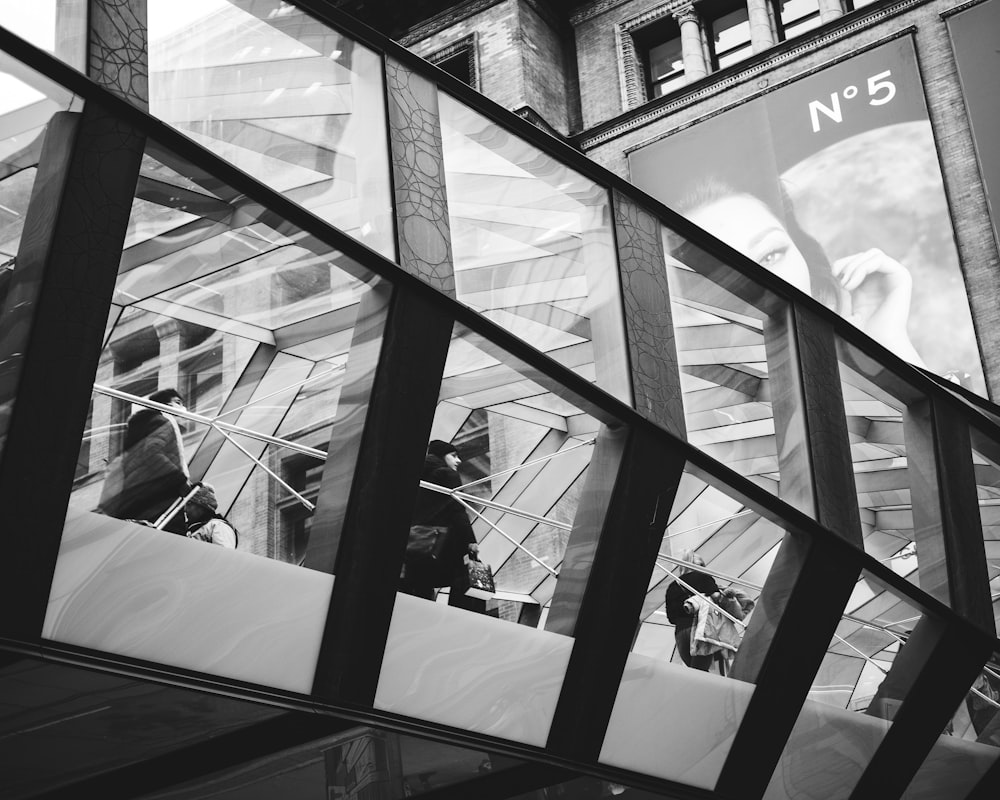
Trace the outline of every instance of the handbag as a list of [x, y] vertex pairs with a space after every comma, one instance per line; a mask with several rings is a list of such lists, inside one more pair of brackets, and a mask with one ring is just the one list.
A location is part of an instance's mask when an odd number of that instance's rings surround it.
[[466, 596], [484, 600], [492, 598], [496, 591], [495, 582], [491, 566], [471, 556], [466, 562], [469, 585], [465, 592]]
[[442, 559], [446, 550], [449, 530], [447, 526], [411, 525], [407, 542], [405, 554], [406, 562], [412, 564], [431, 564]]

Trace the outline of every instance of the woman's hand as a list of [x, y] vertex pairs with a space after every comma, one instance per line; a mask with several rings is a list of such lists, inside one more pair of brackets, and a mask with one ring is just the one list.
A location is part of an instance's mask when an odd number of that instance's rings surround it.
[[832, 273], [851, 298], [850, 320], [867, 334], [906, 361], [923, 366], [923, 362], [913, 347], [906, 330], [911, 302], [912, 279], [906, 267], [876, 247], [862, 252], [836, 260], [832, 265]]

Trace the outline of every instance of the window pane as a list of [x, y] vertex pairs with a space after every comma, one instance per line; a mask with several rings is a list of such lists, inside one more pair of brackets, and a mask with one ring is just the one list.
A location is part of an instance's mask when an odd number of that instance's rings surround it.
[[[269, 214], [241, 195], [149, 139], [140, 174], [114, 296], [115, 304], [92, 395], [92, 412], [81, 448], [81, 468], [71, 494], [46, 624], [47, 638], [300, 692], [309, 692], [333, 580], [331, 575], [299, 567], [309, 547], [309, 525], [332, 422], [345, 413], [339, 400], [348, 362], [355, 350], [355, 329], [381, 308], [388, 287], [356, 262]], [[187, 408], [175, 407], [149, 394], [166, 388], [180, 391]], [[353, 396], [351, 409], [363, 413], [367, 396]], [[364, 349], [379, 334], [366, 328]]]
[[919, 432], [920, 420], [906, 412], [906, 402], [880, 386], [877, 381], [887, 382], [888, 372], [881, 364], [872, 376], [862, 375], [862, 369], [874, 362], [838, 338], [838, 349], [841, 355], [840, 374], [865, 551], [898, 574], [947, 603], [947, 592], [934, 592], [932, 572], [935, 566], [933, 556], [925, 560], [923, 577], [920, 568], [920, 551], [941, 538], [940, 516], [929, 509], [921, 520], [924, 545], [918, 548], [911, 487], [912, 483], [908, 459], [908, 445]]
[[781, 20], [784, 31], [784, 39], [793, 38], [819, 26], [822, 22], [819, 15], [819, 8], [817, 0], [789, 0], [781, 6]]
[[739, 473], [777, 494], [781, 486], [770, 378], [769, 354], [765, 345], [765, 328], [775, 301], [750, 281], [695, 245], [665, 230], [664, 248], [667, 254], [667, 273], [688, 436], [690, 442]]
[[469, 306], [625, 402], [631, 403], [622, 309], [607, 189], [580, 175], [444, 93], [439, 94], [448, 207], [453, 250], [457, 299]]
[[969, 795], [1000, 755], [1000, 658], [995, 655], [976, 679], [947, 727], [921, 765], [903, 796], [904, 800], [934, 800], [945, 797], [961, 800]]
[[683, 83], [684, 66], [682, 58], [682, 49], [681, 40], [679, 36], [650, 48], [648, 67], [653, 97], [659, 97]]
[[740, 8], [712, 21], [711, 28], [714, 34], [714, 52], [718, 61], [719, 69], [750, 56], [750, 29], [747, 8]]
[[[515, 358], [465, 328], [456, 326], [449, 350], [431, 437], [443, 443], [428, 454], [412, 519], [414, 526], [448, 526], [451, 540], [440, 557], [441, 569], [428, 561], [407, 560], [399, 584], [375, 702], [376, 708], [540, 746], [544, 746], [573, 641], [571, 634], [578, 612], [609, 490], [604, 472], [591, 476], [590, 462], [606, 429], [575, 396], [550, 383]], [[478, 559], [492, 567], [497, 591], [490, 597], [471, 597], [458, 582], [466, 570], [462, 557], [478, 542]], [[455, 447], [461, 463], [446, 460], [448, 446]], [[414, 663], [437, 663], [435, 670], [413, 670]], [[447, 651], [447, 664], [438, 657]]]
[[832, 779], [836, 781], [837, 792], [846, 797], [864, 772], [893, 722], [896, 711], [911, 688], [922, 666], [921, 659], [898, 659], [924, 615], [904, 597], [880, 584], [870, 573], [862, 572], [783, 752], [765, 796], [768, 800], [799, 796], [830, 796]]
[[286, 196], [386, 256], [395, 257], [381, 58], [288, 3], [270, 0], [249, 4], [212, 0], [180, 7], [172, 0], [149, 0], [149, 62], [150, 112]]
[[994, 441], [977, 430], [972, 428], [972, 440], [973, 446], [972, 457], [976, 478], [978, 502], [983, 535], [995, 624], [995, 628], [1000, 636], [1000, 446]]
[[39, 48], [55, 55], [80, 71], [84, 69], [87, 17], [87, 0], [36, 0], [30, 3], [7, 2], [0, 4], [0, 25]]

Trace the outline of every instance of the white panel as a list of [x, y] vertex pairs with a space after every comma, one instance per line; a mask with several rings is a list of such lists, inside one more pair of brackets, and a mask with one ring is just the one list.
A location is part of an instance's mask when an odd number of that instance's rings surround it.
[[545, 745], [573, 643], [571, 638], [401, 594], [397, 594], [375, 701], [374, 708], [541, 747]]
[[848, 797], [882, 741], [891, 723], [882, 719], [811, 700], [807, 700], [803, 707], [765, 794], [765, 800], [786, 800], [806, 796], [818, 790], [823, 797]]
[[914, 777], [903, 796], [903, 800], [939, 800], [943, 798], [965, 798], [997, 760], [1000, 750], [995, 746], [964, 740], [948, 735], [942, 735]]
[[[765, 794], [765, 800], [793, 800], [804, 797], [847, 797], [872, 759], [890, 725], [888, 721], [862, 713], [853, 712], [807, 699]], [[995, 762], [1000, 751], [996, 747], [963, 740], [956, 736], [942, 735], [904, 793], [905, 800], [934, 800], [965, 797], [975, 784]]]
[[209, 544], [71, 507], [67, 516], [42, 636], [52, 640], [301, 693], [310, 693], [334, 577], [322, 573]]
[[633, 653], [629, 655], [599, 759], [603, 763], [707, 789], [713, 789], [754, 689], [753, 685], [729, 679]]

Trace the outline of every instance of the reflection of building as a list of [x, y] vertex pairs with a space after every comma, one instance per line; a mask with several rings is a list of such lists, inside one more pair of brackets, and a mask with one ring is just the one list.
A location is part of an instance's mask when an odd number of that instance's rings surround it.
[[[200, 5], [186, 24], [148, 0], [148, 28], [128, 18], [146, 4], [90, 1], [91, 81], [4, 32], [2, 64], [29, 98], [2, 119], [4, 258], [12, 259], [0, 325], [0, 503], [11, 531], [0, 568], [3, 728], [4, 793], [188, 797], [602, 796], [991, 797], [998, 783], [995, 507], [1000, 476], [1000, 435], [993, 406], [897, 361], [809, 296], [795, 293], [620, 179], [632, 147], [916, 24], [923, 85], [934, 88], [947, 57], [930, 45], [943, 2], [888, 5], [582, 3], [342, 4], [380, 24], [452, 77], [316, 2], [225, 0]], [[237, 554], [93, 513], [108, 461], [121, 449], [121, 423], [145, 395], [169, 384], [186, 393], [190, 413], [181, 415], [192, 478], [210, 482], [241, 535]], [[426, 441], [451, 440], [466, 459], [461, 493], [499, 590], [483, 616], [395, 593]], [[744, 588], [758, 603], [727, 677], [680, 667], [662, 598], [691, 549], [721, 585]], [[959, 251], [974, 258], [990, 246], [978, 196], [952, 201]], [[59, 4], [57, 55], [73, 65], [87, 24], [74, 3]], [[946, 185], [970, 166], [971, 140], [941, 150]], [[962, 123], [940, 117], [937, 88], [926, 93], [939, 140]], [[520, 114], [520, 121], [452, 79], [457, 76]], [[973, 307], [988, 343], [988, 309]], [[973, 290], [985, 277], [965, 266]]]

